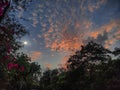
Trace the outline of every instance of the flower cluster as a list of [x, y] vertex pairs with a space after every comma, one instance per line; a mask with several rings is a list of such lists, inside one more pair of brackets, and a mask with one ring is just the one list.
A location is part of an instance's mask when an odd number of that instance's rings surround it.
[[25, 69], [24, 66], [20, 66], [20, 65], [16, 63], [11, 62], [7, 64], [9, 65], [7, 66], [8, 70], [10, 70], [15, 69], [21, 71], [19, 72], [24, 72]]

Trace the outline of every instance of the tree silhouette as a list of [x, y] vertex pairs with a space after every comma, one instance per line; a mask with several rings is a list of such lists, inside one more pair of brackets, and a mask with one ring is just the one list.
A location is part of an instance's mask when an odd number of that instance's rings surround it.
[[[70, 57], [67, 62], [67, 71], [64, 71], [60, 73], [55, 73], [53, 74], [51, 73], [55, 71], [53, 70], [44, 71], [40, 81], [40, 90], [119, 90], [120, 88], [120, 63], [119, 50], [118, 48], [113, 51], [106, 49], [101, 45], [93, 42], [92, 41], [90, 42], [84, 46], [81, 47], [81, 50], [76, 51], [74, 55], [70, 56]], [[117, 58], [114, 57], [117, 56]], [[60, 69], [56, 70], [59, 71], [59, 70]]]
[[92, 42], [90, 42], [86, 45], [85, 46], [81, 46], [81, 50], [80, 51], [76, 51], [75, 55], [72, 55], [67, 62], [68, 64], [68, 69], [75, 69], [79, 67], [81, 65], [83, 65], [87, 63], [103, 62], [105, 62], [111, 60], [110, 53], [111, 55], [111, 51], [109, 51], [109, 50], [104, 48], [104, 47], [99, 44], [95, 43], [91, 41]]

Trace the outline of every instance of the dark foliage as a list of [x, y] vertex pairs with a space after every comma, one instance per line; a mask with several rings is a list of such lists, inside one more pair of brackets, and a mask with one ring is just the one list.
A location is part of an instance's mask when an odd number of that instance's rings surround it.
[[[118, 48], [113, 51], [113, 52], [105, 48], [99, 44], [92, 42], [90, 42], [86, 45], [81, 47], [81, 50], [76, 51], [76, 53], [69, 58], [67, 62], [67, 71], [60, 72], [56, 74], [52, 74], [52, 72], [55, 70], [49, 70], [44, 72], [41, 78], [40, 83], [40, 90], [119, 90], [120, 88], [120, 58], [118, 56], [120, 52]], [[113, 56], [114, 54], [115, 56]], [[54, 75], [54, 79], [53, 77]]]

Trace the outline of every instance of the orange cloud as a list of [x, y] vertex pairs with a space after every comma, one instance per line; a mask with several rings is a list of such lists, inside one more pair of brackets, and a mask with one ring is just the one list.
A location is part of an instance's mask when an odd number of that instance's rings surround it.
[[83, 39], [84, 39], [88, 36], [90, 29], [89, 31], [90, 26], [91, 28], [92, 22], [85, 20], [80, 24], [80, 22], [76, 22], [76, 23], [72, 28], [70, 22], [70, 20], [67, 24], [63, 25], [62, 26], [59, 22], [60, 25], [58, 26], [54, 25], [56, 26], [51, 25], [50, 29], [44, 33], [43, 38], [44, 36], [46, 47], [51, 49], [53, 51], [57, 51], [55, 50], [62, 52], [60, 51], [64, 52], [69, 51], [74, 51], [81, 48], [80, 47], [82, 44], [83, 46]]
[[98, 38], [96, 37], [100, 34], [103, 34], [104, 32], [108, 32], [108, 33], [112, 31], [114, 28], [118, 28], [118, 27], [120, 23], [120, 21], [114, 20], [113, 20], [109, 23], [104, 25], [92, 32], [91, 32], [90, 36], [94, 38]]
[[120, 27], [119, 25], [118, 31], [114, 33], [114, 36], [112, 36], [118, 40], [120, 40]]
[[38, 51], [32, 51], [30, 54], [31, 59], [34, 61], [40, 59], [42, 55], [42, 53]]
[[[97, 39], [99, 35], [103, 36], [104, 33], [105, 35], [105, 31], [108, 35], [107, 38], [105, 38], [109, 40], [105, 40], [104, 44], [105, 44], [106, 48], [107, 47], [114, 43], [119, 39], [120, 39], [120, 21], [118, 20], [111, 20], [109, 23], [105, 24], [98, 28], [96, 28], [93, 30], [91, 30], [92, 24], [93, 26], [92, 22], [85, 20], [81, 23], [80, 22], [76, 22], [74, 26], [71, 27], [69, 24], [71, 22], [68, 22], [68, 23], [64, 25], [58, 24], [60, 26], [55, 26], [55, 28], [53, 24], [51, 24], [51, 26], [49, 30], [45, 32], [43, 36], [44, 36], [46, 47], [51, 49], [53, 51], [57, 51], [55, 50], [62, 52], [70, 51], [74, 51], [80, 49], [80, 46], [84, 44], [84, 42], [83, 41], [87, 39], [89, 37], [93, 37], [91, 38]], [[104, 39], [100, 39], [98, 40], [102, 40]]]
[[48, 32], [45, 34], [44, 33], [44, 37], [46, 42], [46, 47], [52, 48], [51, 49], [52, 51], [56, 50], [59, 51], [63, 51], [74, 50], [79, 49], [82, 44], [82, 42], [77, 35], [75, 35], [72, 33], [68, 31], [67, 33], [65, 29], [63, 29], [62, 32], [58, 32], [51, 34]]
[[92, 31], [90, 37], [93, 37], [95, 40], [97, 38], [100, 33], [101, 35], [101, 32], [97, 31], [93, 32]]
[[100, 35], [103, 35], [105, 31], [106, 32], [108, 33], [108, 38], [105, 42], [105, 45], [103, 45], [107, 48], [108, 48], [118, 40], [120, 40], [120, 21], [118, 20], [112, 20], [111, 22], [102, 26], [94, 31], [90, 33], [90, 37], [93, 37], [94, 39], [98, 39], [96, 38]]
[[110, 48], [110, 46], [116, 42], [116, 39], [114, 38], [112, 38], [107, 40], [106, 39], [104, 47], [106, 48]]
[[45, 67], [50, 69], [52, 66], [50, 63], [45, 63]]
[[53, 31], [53, 29], [51, 28], [47, 31], [50, 33], [54, 32]]

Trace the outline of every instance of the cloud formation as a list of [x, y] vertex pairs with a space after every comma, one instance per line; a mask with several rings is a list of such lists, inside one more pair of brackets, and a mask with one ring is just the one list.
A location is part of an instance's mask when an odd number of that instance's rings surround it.
[[101, 5], [105, 4], [107, 0], [98, 0], [95, 2], [93, 3], [95, 4], [91, 3], [90, 2], [94, 1], [92, 0], [87, 1], [89, 2], [87, 6], [88, 6], [88, 10], [91, 12], [93, 12], [99, 8], [101, 7]]
[[107, 47], [114, 43], [118, 40], [120, 39], [120, 21], [118, 20], [112, 20], [108, 23], [104, 24], [97, 28], [92, 29], [93, 25], [92, 26], [92, 22], [86, 20], [81, 23], [80, 22], [76, 22], [74, 26], [72, 27], [68, 24], [65, 25], [61, 27], [59, 27], [55, 29], [54, 28], [52, 25], [49, 30], [44, 34], [45, 43], [47, 48], [49, 48], [53, 51], [57, 50], [58, 51], [72, 51], [80, 49], [80, 46], [84, 44], [84, 41], [88, 41], [93, 40], [96, 42], [100, 43], [106, 47]]
[[30, 54], [30, 56], [33, 61], [38, 60], [41, 58], [42, 54], [40, 51], [32, 51]]
[[49, 69], [53, 66], [49, 63], [45, 63], [45, 67]]
[[58, 51], [73, 51], [81, 48], [80, 47], [82, 44], [83, 46], [83, 41], [89, 33], [89, 29], [91, 26], [92, 25], [91, 22], [85, 20], [84, 22], [83, 20], [83, 23], [76, 22], [74, 26], [72, 26], [68, 24], [69, 22], [65, 25], [59, 25], [61, 24], [57, 25], [62, 27], [58, 27], [54, 29], [54, 26], [51, 26], [48, 31], [45, 32], [43, 36], [44, 36], [46, 47], [51, 49], [53, 51], [57, 50]]
[[111, 45], [115, 43], [117, 43], [115, 42], [120, 40], [120, 22], [118, 18], [118, 20], [114, 19], [115, 20], [112, 20], [108, 23], [101, 26], [102, 27], [97, 28], [93, 31], [91, 32], [90, 37], [94, 38], [91, 40], [93, 40], [103, 45], [107, 48], [110, 48]]

